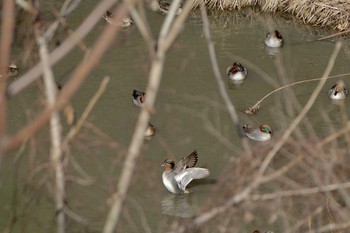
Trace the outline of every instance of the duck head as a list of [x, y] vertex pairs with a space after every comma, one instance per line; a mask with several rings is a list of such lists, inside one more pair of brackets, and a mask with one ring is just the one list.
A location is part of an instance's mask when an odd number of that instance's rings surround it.
[[165, 170], [167, 171], [171, 171], [173, 170], [175, 166], [175, 162], [174, 161], [170, 159], [166, 159], [163, 163], [162, 166], [165, 166]]
[[271, 130], [270, 126], [269, 126], [266, 124], [261, 124], [259, 128], [261, 132], [265, 133], [272, 134], [272, 130]]

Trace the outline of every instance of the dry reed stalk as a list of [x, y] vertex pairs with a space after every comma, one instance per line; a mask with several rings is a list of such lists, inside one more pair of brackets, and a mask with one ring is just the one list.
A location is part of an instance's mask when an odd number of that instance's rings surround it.
[[[279, 91], [289, 87], [305, 83], [317, 81], [319, 81], [323, 78], [312, 78], [314, 79], [310, 79], [298, 81], [293, 83], [287, 84], [274, 90], [270, 92], [264, 96], [251, 107], [249, 107], [243, 111], [247, 114], [248, 114], [252, 115], [257, 113], [261, 106], [261, 103], [267, 98], [271, 95]], [[332, 79], [346, 76], [350, 75], [350, 73], [344, 73], [346, 74], [342, 74], [330, 76], [326, 79]]]
[[[314, 1], [292, 0], [240, 0], [242, 1], [234, 0], [205, 0], [205, 3], [208, 9], [229, 10], [239, 9], [246, 7], [257, 7], [264, 12], [274, 12], [278, 11], [293, 14], [305, 23], [317, 26], [327, 26], [341, 31], [350, 28], [350, 1], [343, 1], [315, 0]], [[198, 0], [194, 0], [193, 8], [198, 7], [202, 1]]]
[[224, 101], [229, 114], [232, 121], [236, 128], [236, 131], [246, 152], [249, 157], [253, 155], [252, 154], [249, 146], [247, 137], [243, 136], [241, 128], [241, 124], [236, 110], [234, 106], [231, 101], [222, 78], [215, 52], [214, 44], [211, 38], [208, 17], [205, 8], [204, 4], [202, 2], [201, 7], [201, 11], [203, 23], [203, 29], [205, 37], [207, 41], [208, 48], [211, 62], [215, 78], [218, 85], [219, 91]]
[[[134, 172], [136, 161], [138, 157], [144, 141], [144, 132], [149, 121], [150, 115], [154, 111], [153, 107], [155, 102], [162, 75], [166, 54], [166, 53], [173, 41], [181, 30], [181, 26], [192, 8], [192, 2], [189, 1], [184, 5], [182, 13], [178, 16], [175, 22], [174, 22], [176, 11], [182, 0], [174, 0], [171, 5], [169, 12], [166, 17], [161, 28], [156, 51], [155, 52], [155, 56], [152, 61], [151, 68], [149, 75], [149, 80], [146, 89], [147, 97], [138, 118], [133, 136], [131, 141], [118, 184], [118, 191], [112, 195], [114, 197], [104, 226], [103, 233], [113, 233], [119, 220], [123, 204]], [[129, 8], [134, 5], [130, 4]]]
[[[54, 170], [55, 184], [55, 194], [57, 217], [57, 223], [58, 233], [65, 233], [65, 215], [64, 211], [65, 201], [65, 178], [63, 166], [62, 162], [61, 137], [61, 127], [59, 113], [56, 111], [51, 114], [50, 123], [51, 147], [51, 163]], [[39, 53], [41, 58], [41, 62], [43, 66], [44, 78], [45, 91], [47, 100], [48, 107], [52, 107], [55, 104], [57, 92], [57, 89], [52, 70], [49, 64], [49, 57], [48, 53], [47, 42], [44, 37], [40, 33], [37, 27], [36, 32], [37, 41], [39, 48]]]

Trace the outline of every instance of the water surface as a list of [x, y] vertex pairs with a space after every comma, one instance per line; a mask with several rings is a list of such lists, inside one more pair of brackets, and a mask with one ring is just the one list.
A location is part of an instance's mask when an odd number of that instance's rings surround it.
[[[151, 121], [157, 128], [157, 135], [150, 141], [145, 142], [129, 192], [117, 232], [165, 232], [168, 224], [175, 219], [192, 217], [205, 206], [207, 197], [215, 195], [212, 191], [216, 180], [226, 163], [242, 154], [239, 138], [225, 108], [213, 75], [206, 42], [203, 34], [200, 13], [196, 11], [190, 14], [183, 30], [167, 55], [161, 84]], [[231, 99], [239, 113], [242, 123], [249, 123], [257, 126], [265, 122], [273, 128], [275, 140], [282, 134], [299, 111], [297, 102], [303, 107], [318, 82], [309, 83], [292, 88], [293, 92], [283, 91], [276, 93], [264, 101], [258, 115], [254, 116], [245, 115], [242, 111], [253, 104], [276, 87], [299, 80], [321, 77], [336, 43], [331, 39], [320, 41], [316, 40], [333, 32], [323, 29], [318, 29], [303, 25], [299, 21], [279, 15], [272, 16], [247, 9], [240, 12], [210, 13], [209, 17], [212, 35], [221, 72]], [[150, 61], [143, 41], [135, 26], [123, 30], [72, 101], [77, 117], [81, 114], [105, 75], [111, 77], [108, 87], [89, 117], [88, 123], [74, 142], [67, 157], [67, 192], [68, 206], [77, 214], [88, 221], [85, 225], [69, 219], [68, 226], [71, 232], [100, 232], [104, 224], [110, 201], [111, 194], [115, 191], [125, 152], [129, 145], [140, 109], [132, 104], [131, 95], [133, 89], [144, 90], [147, 83]], [[48, 131], [44, 131], [36, 142], [40, 147], [28, 147], [20, 157], [8, 156], [3, 162], [1, 173], [1, 193], [0, 229], [6, 229], [9, 225], [11, 214], [17, 214], [19, 220], [15, 225], [14, 232], [55, 232], [55, 216], [53, 195], [47, 160], [49, 153]], [[161, 177], [164, 168], [159, 165], [167, 158], [173, 158], [177, 161], [195, 149], [199, 152], [198, 166], [207, 167], [212, 173], [206, 181], [194, 183], [191, 188], [192, 194], [185, 196], [177, 196], [169, 193], [162, 184]], [[37, 84], [9, 102], [9, 131], [14, 132], [20, 128], [22, 123], [34, 113], [27, 106], [38, 106], [39, 89]], [[328, 81], [314, 106], [307, 116], [314, 125], [317, 136], [325, 136], [330, 131], [320, 114], [324, 110], [334, 125], [339, 125], [338, 107], [327, 98], [327, 90], [335, 83], [334, 79]], [[53, 68], [57, 82], [64, 84], [84, 54], [76, 48], [71, 54]], [[226, 67], [236, 61], [241, 62], [248, 70], [248, 77], [241, 86], [232, 86], [225, 78]], [[285, 43], [277, 55], [270, 55], [262, 41], [270, 27], [276, 28], [284, 35]], [[68, 21], [73, 29], [77, 26], [96, 3], [88, 0]], [[340, 74], [348, 71], [349, 55], [342, 50], [331, 74]], [[155, 38], [165, 17], [147, 10], [147, 15], [152, 32]], [[88, 46], [92, 45], [107, 24], [102, 19], [95, 29], [84, 41]], [[35, 171], [33, 166], [43, 165], [43, 170]], [[248, 232], [252, 229], [243, 227]], [[252, 147], [258, 143], [251, 142]], [[278, 231], [278, 226], [273, 230]]]

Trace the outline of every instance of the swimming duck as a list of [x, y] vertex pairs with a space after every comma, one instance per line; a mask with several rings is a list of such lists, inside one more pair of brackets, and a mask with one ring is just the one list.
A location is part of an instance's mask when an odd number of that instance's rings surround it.
[[240, 81], [245, 79], [247, 75], [247, 71], [245, 67], [243, 67], [240, 63], [236, 63], [235, 61], [235, 63], [227, 68], [227, 74], [229, 79], [233, 81]]
[[146, 138], [150, 138], [154, 136], [156, 132], [156, 128], [150, 123], [149, 123], [145, 132], [144, 131], [144, 135]]
[[141, 107], [142, 107], [145, 99], [145, 92], [140, 91], [136, 90], [133, 90], [132, 96], [133, 98], [133, 102], [136, 106]]
[[8, 76], [11, 77], [18, 75], [19, 71], [19, 70], [16, 64], [15, 63], [11, 63], [8, 67]]
[[275, 30], [272, 32], [267, 33], [264, 41], [265, 43], [268, 47], [277, 48], [282, 46], [283, 40], [281, 33], [277, 30]]
[[[162, 0], [158, 0], [158, 10], [164, 14], [168, 14], [169, 8], [170, 10], [170, 5], [171, 5], [170, 3]], [[180, 6], [177, 10], [176, 15], [177, 15], [181, 14], [182, 10], [182, 9]]]
[[262, 124], [259, 128], [254, 128], [248, 124], [243, 125], [243, 129], [246, 135], [251, 139], [258, 141], [266, 141], [270, 139], [271, 137], [272, 131], [270, 127], [266, 124]]
[[345, 86], [344, 82], [341, 79], [334, 84], [328, 92], [329, 99], [330, 98], [334, 100], [340, 100], [345, 99], [348, 95], [349, 94], [348, 90]]
[[[17, 75], [18, 75], [19, 71], [19, 70], [16, 64], [14, 63], [10, 63], [12, 64], [8, 65], [8, 68], [7, 77], [13, 77]], [[2, 76], [3, 75], [0, 75], [0, 79]]]
[[194, 179], [200, 179], [209, 176], [209, 170], [205, 168], [194, 167], [198, 160], [198, 154], [195, 149], [192, 153], [186, 156], [178, 162], [177, 166], [175, 166], [175, 162], [169, 159], [165, 160], [162, 165], [166, 167], [162, 175], [162, 179], [163, 183], [169, 192], [176, 194], [181, 193], [179, 194], [190, 193], [185, 187]]
[[[129, 27], [133, 22], [130, 17], [127, 17], [121, 20], [123, 21], [118, 24], [122, 27]], [[108, 23], [113, 24], [114, 24], [112, 17], [113, 19], [113, 13], [109, 11], [105, 11], [107, 12], [103, 15], [103, 17]]]

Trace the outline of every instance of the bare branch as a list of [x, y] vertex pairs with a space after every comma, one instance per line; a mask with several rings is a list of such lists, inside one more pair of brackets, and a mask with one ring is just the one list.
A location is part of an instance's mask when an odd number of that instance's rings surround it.
[[[63, 210], [65, 201], [65, 178], [64, 174], [62, 161], [61, 140], [61, 128], [59, 113], [54, 111], [51, 116], [50, 123], [51, 145], [51, 160], [52, 166], [55, 172], [55, 192], [54, 192], [56, 201], [57, 219], [58, 233], [65, 233], [65, 215]], [[44, 79], [45, 89], [47, 100], [47, 106], [52, 107], [55, 103], [57, 92], [57, 88], [54, 79], [53, 73], [49, 64], [48, 58], [48, 54], [47, 43], [44, 37], [40, 35], [39, 29], [37, 27], [36, 32], [37, 42], [39, 46], [39, 50], [44, 72]]]

